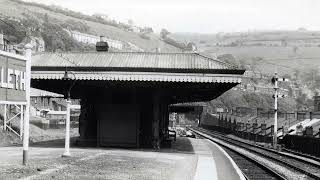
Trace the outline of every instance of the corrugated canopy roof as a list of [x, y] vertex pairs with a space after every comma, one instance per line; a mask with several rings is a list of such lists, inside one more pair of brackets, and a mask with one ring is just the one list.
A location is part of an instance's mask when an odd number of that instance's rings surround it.
[[[74, 76], [69, 77], [74, 78], [78, 80], [91, 80], [114, 81], [150, 81], [173, 82], [177, 82], [212, 83], [241, 83], [241, 76], [239, 75], [209, 74], [189, 73], [188, 74], [182, 73], [166, 73], [144, 72], [117, 72], [111, 71], [107, 72], [91, 71], [85, 72], [73, 72]], [[44, 79], [59, 80], [63, 79], [64, 73], [63, 71], [34, 71], [32, 75], [32, 79]]]
[[123, 69], [153, 69], [153, 71], [161, 70], [193, 70], [192, 72], [199, 70], [237, 70], [236, 66], [196, 53], [163, 53], [141, 52], [78, 52], [76, 53], [65, 53], [61, 54], [55, 53], [46, 53], [35, 55], [32, 60], [33, 69], [42, 68], [40, 69], [47, 68], [59, 67], [88, 68], [94, 69], [101, 68], [112, 68], [112, 70]]
[[151, 81], [174, 82], [214, 83], [240, 83], [242, 74], [245, 72], [239, 69], [235, 66], [197, 53], [162, 53], [140, 52], [81, 52], [77, 53], [65, 53], [61, 54], [53, 53], [45, 53], [36, 55], [32, 59], [32, 79], [50, 79], [55, 80], [62, 79], [65, 70], [72, 71], [76, 80], [91, 80], [114, 81]]

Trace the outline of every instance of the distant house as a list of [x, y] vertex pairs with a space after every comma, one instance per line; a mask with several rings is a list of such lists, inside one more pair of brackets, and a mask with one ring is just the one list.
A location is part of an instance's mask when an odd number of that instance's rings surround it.
[[30, 42], [33, 46], [34, 47], [34, 51], [37, 52], [44, 52], [45, 50], [45, 42], [42, 37], [33, 37]]
[[[65, 29], [66, 32], [74, 39], [79, 42], [87, 44], [95, 44], [100, 41], [100, 36], [91, 35], [89, 34], [83, 33], [76, 31], [69, 30]], [[115, 49], [122, 50], [123, 48], [123, 42], [109, 38], [104, 37], [104, 42], [105, 40], [108, 44], [110, 48], [111, 47]]]
[[33, 48], [32, 49], [33, 53], [38, 52], [44, 52], [45, 50], [45, 42], [41, 36], [37, 37], [30, 34], [21, 41], [21, 43], [17, 44], [13, 44], [5, 34], [1, 33], [1, 29], [0, 32], [0, 50], [13, 53], [16, 54], [22, 54], [23, 51], [26, 44], [31, 44]]
[[128, 31], [131, 32], [140, 33], [141, 32], [141, 28], [137, 26], [132, 26], [128, 28]]
[[[45, 110], [43, 110], [41, 111], [42, 117], [46, 118], [49, 122], [49, 124], [65, 124], [66, 117], [66, 113], [65, 109], [64, 111]], [[79, 106], [75, 109], [71, 109], [70, 116], [70, 121], [75, 122], [79, 122], [80, 110], [80, 106]]]
[[[33, 88], [31, 88], [30, 102], [31, 104], [31, 115], [40, 117], [48, 119], [48, 123], [53, 124], [63, 124], [65, 123], [66, 115], [66, 103], [63, 95], [46, 91]], [[71, 111], [71, 121], [75, 121], [78, 122], [80, 114], [80, 109], [81, 109], [80, 105], [73, 105], [73, 107]], [[79, 102], [75, 100], [74, 99], [73, 104], [78, 104]]]
[[44, 117], [45, 111], [49, 111], [53, 110], [58, 111], [64, 111], [66, 110], [66, 106], [63, 95], [50, 92], [33, 88], [31, 88], [30, 101], [32, 108], [31, 114], [34, 116], [40, 116]]
[[45, 118], [52, 124], [64, 124], [66, 119], [66, 111], [49, 111], [45, 114]]
[[4, 34], [0, 32], [0, 50], [4, 51], [8, 51], [9, 47], [8, 47], [10, 42], [9, 41]]
[[14, 46], [9, 40], [7, 36], [2, 33], [0, 29], [0, 50], [3, 51], [10, 52], [16, 54], [17, 54], [17, 51]]

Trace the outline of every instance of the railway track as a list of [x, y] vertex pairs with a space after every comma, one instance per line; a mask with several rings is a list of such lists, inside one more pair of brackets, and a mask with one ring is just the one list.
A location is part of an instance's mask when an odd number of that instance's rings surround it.
[[210, 130], [202, 129], [213, 134], [220, 136], [224, 136], [224, 137], [234, 141], [238, 141], [239, 143], [243, 143], [249, 145], [249, 146], [253, 146], [258, 148], [263, 149], [267, 151], [274, 152], [280, 154], [284, 156], [293, 156], [293, 158], [297, 158], [302, 160], [303, 161], [311, 161], [309, 162], [316, 165], [319, 169], [320, 167], [320, 158], [306, 154], [301, 153], [287, 149], [281, 149], [281, 151], [276, 151], [276, 150], [261, 146], [250, 143], [243, 141], [226, 137], [224, 133], [222, 133]]
[[225, 148], [225, 150], [232, 158], [238, 166], [242, 171], [244, 175], [247, 180], [286, 180], [286, 178], [274, 171], [268, 167], [262, 164], [261, 164], [255, 160], [241, 154], [228, 148]]
[[[282, 171], [278, 173], [279, 169], [272, 167], [267, 167], [269, 170], [269, 174], [276, 173], [279, 175], [273, 174], [274, 178], [279, 179], [290, 179], [294, 178], [290, 172], [294, 174], [296, 173], [299, 178], [296, 179], [320, 179], [320, 162], [304, 157], [287, 153], [280, 152], [266, 148], [258, 146], [252, 145], [252, 144], [241, 141], [227, 137], [219, 133], [215, 133], [211, 131], [197, 128], [193, 128], [189, 130], [191, 130], [197, 134], [202, 136], [215, 142], [236, 153], [235, 147], [240, 148], [255, 155], [256, 158], [250, 158], [254, 159], [256, 164], [264, 164], [256, 160], [257, 157], [265, 159], [269, 161], [274, 164], [279, 165], [280, 169], [287, 169]], [[242, 154], [244, 158], [247, 155]], [[224, 144], [219, 141], [221, 141], [227, 144]], [[233, 148], [230, 147], [232, 144]], [[262, 168], [265, 170], [267, 168]], [[262, 166], [266, 166], [265, 164]]]
[[289, 153], [302, 157], [313, 160], [320, 163], [320, 158], [310, 155], [298, 152], [288, 149], [282, 149], [281, 151]]

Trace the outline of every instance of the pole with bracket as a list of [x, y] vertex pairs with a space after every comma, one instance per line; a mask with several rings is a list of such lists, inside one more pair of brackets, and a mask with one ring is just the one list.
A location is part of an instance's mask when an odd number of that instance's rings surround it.
[[[71, 91], [76, 82], [76, 78], [75, 74], [66, 70], [63, 78], [62, 79], [66, 81], [73, 81], [69, 88], [68, 89], [66, 95], [66, 115], [66, 121], [65, 140], [65, 150], [62, 156], [63, 157], [69, 157], [71, 156], [70, 151], [70, 119], [71, 101]], [[72, 74], [74, 77], [74, 79], [70, 78], [69, 75], [70, 74]]]

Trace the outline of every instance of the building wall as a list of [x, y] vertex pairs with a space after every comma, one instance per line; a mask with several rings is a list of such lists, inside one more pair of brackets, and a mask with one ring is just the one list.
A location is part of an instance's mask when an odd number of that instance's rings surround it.
[[81, 112], [79, 125], [80, 137], [79, 141], [81, 145], [106, 146], [135, 147], [150, 147], [154, 146], [154, 143], [159, 145], [169, 124], [169, 119], [168, 106], [165, 99], [153, 94], [150, 90], [142, 90], [138, 91], [133, 89], [110, 89], [106, 90], [94, 90], [85, 95], [81, 100]]
[[96, 108], [97, 110], [98, 132], [99, 146], [114, 146], [135, 147], [139, 147], [139, 143], [138, 139], [139, 123], [140, 118], [139, 115], [139, 110], [137, 106], [133, 104], [98, 104]]
[[46, 96], [32, 96], [30, 100], [31, 105], [37, 109], [38, 110], [44, 109], [48, 109], [58, 111], [65, 111], [66, 109], [66, 105], [62, 102], [64, 102], [64, 99], [62, 98], [57, 98]]

